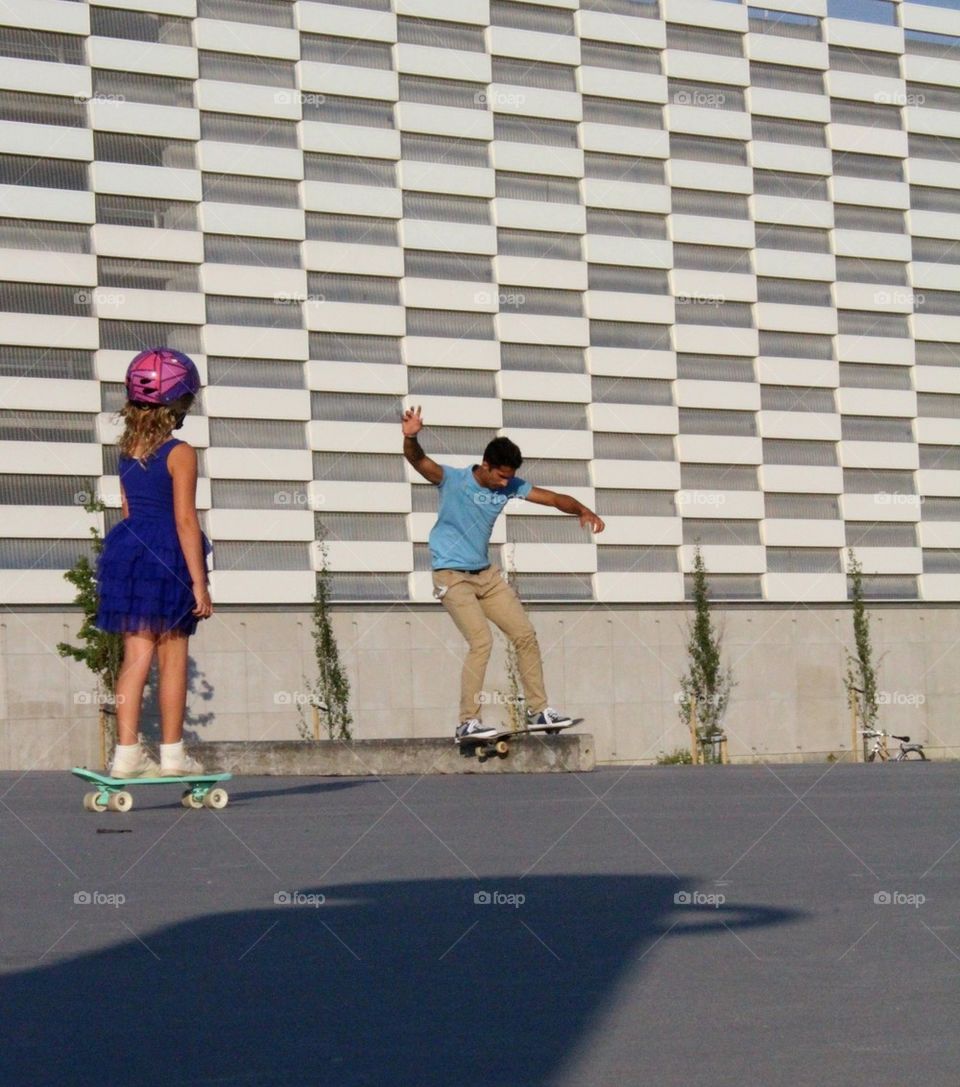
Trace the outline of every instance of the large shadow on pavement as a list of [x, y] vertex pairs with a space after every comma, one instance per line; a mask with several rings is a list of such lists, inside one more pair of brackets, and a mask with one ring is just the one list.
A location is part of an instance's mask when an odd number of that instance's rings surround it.
[[674, 902], [677, 888], [697, 886], [694, 879], [603, 875], [341, 884], [302, 890], [325, 899], [267, 902], [263, 909], [213, 914], [158, 929], [130, 929], [130, 939], [98, 951], [0, 978], [0, 1008], [5, 1036], [0, 1058], [0, 1081], [11, 1084], [130, 1085], [327, 1085], [338, 1087], [531, 1087], [549, 1084], [615, 995], [625, 972], [637, 977], [641, 956], [662, 939], [717, 939], [799, 919], [797, 912], [746, 904], [695, 908]]

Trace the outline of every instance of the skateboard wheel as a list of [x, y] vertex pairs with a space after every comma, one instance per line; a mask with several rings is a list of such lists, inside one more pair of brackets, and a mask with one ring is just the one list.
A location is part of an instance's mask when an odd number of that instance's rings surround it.
[[107, 808], [112, 811], [123, 812], [129, 811], [133, 805], [133, 797], [128, 791], [121, 791], [113, 794], [107, 799]]
[[548, 735], [558, 735], [561, 730], [558, 728], [553, 728], [545, 730]]
[[92, 791], [85, 794], [83, 798], [83, 806], [85, 810], [93, 812], [102, 812], [106, 810], [106, 806], [101, 806], [99, 799], [100, 794], [95, 791]]
[[509, 750], [509, 743], [505, 740], [501, 740], [496, 743], [494, 749], [498, 755], [506, 755]]
[[221, 810], [227, 806], [229, 798], [225, 789], [219, 787], [210, 790], [203, 798], [203, 803], [207, 808], [215, 810]]
[[203, 800], [196, 797], [191, 789], [187, 789], [183, 794], [181, 802], [184, 807], [197, 810], [203, 807]]

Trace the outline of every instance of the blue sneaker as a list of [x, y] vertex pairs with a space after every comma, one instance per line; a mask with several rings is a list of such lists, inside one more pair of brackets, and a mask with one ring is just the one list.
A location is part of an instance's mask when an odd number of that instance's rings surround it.
[[458, 742], [464, 739], [481, 738], [490, 737], [495, 735], [500, 731], [497, 727], [490, 725], [484, 725], [478, 718], [471, 718], [459, 724], [456, 729], [455, 738]]
[[551, 729], [559, 729], [571, 726], [574, 722], [572, 718], [550, 707], [545, 707], [542, 711], [535, 713], [527, 710], [527, 727], [529, 731], [537, 731]]

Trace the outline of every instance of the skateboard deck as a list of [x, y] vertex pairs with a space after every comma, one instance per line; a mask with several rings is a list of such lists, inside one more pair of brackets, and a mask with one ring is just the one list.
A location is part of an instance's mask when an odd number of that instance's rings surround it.
[[485, 755], [497, 754], [504, 757], [509, 753], [511, 740], [517, 737], [530, 734], [543, 733], [550, 735], [555, 735], [566, 729], [577, 725], [583, 722], [584, 718], [576, 718], [568, 725], [553, 727], [541, 727], [518, 729], [502, 729], [496, 733], [485, 737], [472, 737], [456, 738], [455, 741], [462, 751], [474, 748], [478, 754]]
[[158, 777], [115, 778], [82, 768], [75, 767], [71, 771], [74, 775], [96, 786], [96, 790], [85, 794], [82, 804], [86, 810], [101, 813], [107, 810], [125, 812], [133, 808], [133, 798], [128, 790], [130, 786], [172, 784], [188, 785], [180, 800], [184, 807], [195, 809], [205, 807], [215, 810], [226, 808], [229, 799], [227, 791], [218, 784], [233, 778], [231, 773], [209, 773], [193, 775]]

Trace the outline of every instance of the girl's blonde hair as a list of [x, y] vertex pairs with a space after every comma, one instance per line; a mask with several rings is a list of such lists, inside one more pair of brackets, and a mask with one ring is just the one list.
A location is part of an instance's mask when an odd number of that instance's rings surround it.
[[[166, 405], [143, 404], [128, 400], [118, 414], [125, 424], [125, 429], [117, 444], [120, 455], [136, 459], [142, 465], [169, 438], [172, 431], [179, 426], [194, 401], [193, 395], [185, 395]], [[138, 450], [138, 455], [134, 458], [134, 449]]]

